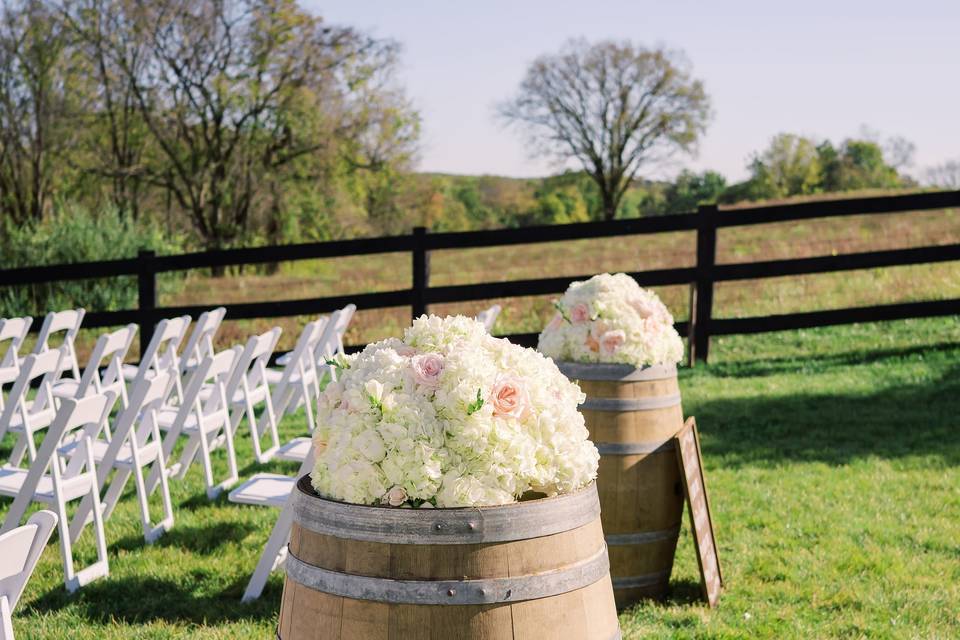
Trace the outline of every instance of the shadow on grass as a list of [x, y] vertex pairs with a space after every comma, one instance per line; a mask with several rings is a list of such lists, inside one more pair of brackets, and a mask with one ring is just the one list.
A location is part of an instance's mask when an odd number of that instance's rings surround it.
[[[767, 466], [789, 461], [821, 462], [836, 465], [871, 456], [892, 459], [914, 456], [934, 456], [947, 465], [960, 465], [960, 439], [957, 434], [960, 423], [960, 367], [940, 367], [942, 373], [914, 384], [883, 385], [874, 393], [804, 393], [801, 387], [793, 394], [705, 400], [690, 403], [688, 410], [696, 416], [703, 436], [702, 446], [709, 465], [721, 467]], [[730, 384], [743, 384], [735, 378]]]
[[[176, 523], [172, 529], [161, 536], [152, 546], [162, 548], [176, 548], [202, 554], [208, 554], [229, 543], [241, 541], [257, 528], [249, 523], [231, 522], [218, 522], [218, 523], [202, 527], [186, 526]], [[119, 551], [136, 551], [141, 549], [146, 545], [142, 535], [124, 537], [109, 545], [112, 552]]]
[[195, 576], [193, 582], [185, 583], [146, 576], [121, 578], [111, 576], [85, 586], [71, 597], [59, 586], [27, 605], [40, 613], [59, 610], [68, 605], [87, 621], [102, 624], [109, 624], [115, 621], [131, 624], [139, 624], [157, 621], [173, 623], [191, 623], [209, 625], [238, 620], [260, 621], [276, 619], [280, 590], [269, 585], [260, 599], [250, 604], [241, 603], [240, 599], [247, 582], [246, 577], [230, 585], [222, 591], [213, 593], [199, 591], [200, 586], [209, 581], [207, 576]]
[[[859, 365], [889, 359], [908, 358], [921, 354], [941, 354], [953, 352], [960, 354], [960, 349], [955, 341], [899, 348], [847, 351], [813, 357], [806, 357], [798, 355], [783, 357], [764, 358], [750, 361], [736, 361], [711, 363], [708, 369], [711, 374], [722, 377], [740, 378], [811, 371], [816, 372], [828, 370], [833, 367]], [[681, 369], [681, 377], [687, 377], [693, 373], [690, 369]]]

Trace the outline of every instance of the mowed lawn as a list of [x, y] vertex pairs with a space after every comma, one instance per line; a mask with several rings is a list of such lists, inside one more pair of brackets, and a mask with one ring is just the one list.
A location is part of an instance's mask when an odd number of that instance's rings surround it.
[[[726, 586], [719, 609], [710, 610], [697, 600], [697, 569], [688, 530], [683, 532], [668, 600], [640, 605], [620, 614], [625, 638], [960, 638], [960, 371], [960, 318], [943, 318], [730, 338], [715, 341], [712, 365], [681, 372], [685, 412], [698, 418]], [[48, 548], [15, 614], [18, 638], [268, 638], [274, 633], [283, 576], [275, 572], [262, 599], [249, 606], [239, 600], [277, 513], [269, 509], [230, 505], [224, 497], [208, 502], [197, 465], [184, 482], [172, 484], [177, 519], [174, 529], [152, 546], [144, 545], [132, 489], [106, 526], [112, 575], [69, 595], [64, 591], [56, 538]], [[239, 457], [243, 477], [262, 470], [294, 473], [293, 464], [253, 464], [249, 436], [241, 430]], [[294, 436], [305, 428], [301, 415], [283, 421], [283, 435]], [[92, 558], [91, 535], [87, 532], [83, 553]]]

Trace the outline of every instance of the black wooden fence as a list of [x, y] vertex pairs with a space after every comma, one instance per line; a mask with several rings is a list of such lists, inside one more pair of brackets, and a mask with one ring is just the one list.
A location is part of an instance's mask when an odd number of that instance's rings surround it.
[[[689, 285], [691, 293], [690, 321], [677, 323], [678, 331], [689, 338], [691, 360], [707, 361], [711, 336], [753, 333], [872, 321], [960, 314], [960, 298], [743, 318], [713, 318], [713, 289], [717, 282], [960, 260], [960, 244], [952, 244], [827, 256], [726, 264], [716, 264], [716, 232], [721, 228], [815, 218], [953, 208], [960, 208], [960, 191], [824, 201], [721, 211], [714, 205], [702, 206], [694, 213], [614, 221], [469, 232], [431, 233], [417, 227], [411, 235], [277, 246], [219, 250], [164, 256], [145, 251], [130, 259], [0, 270], [0, 287], [91, 278], [134, 276], [138, 277], [138, 305], [136, 309], [86, 313], [84, 327], [103, 327], [135, 322], [142, 327], [141, 349], [147, 344], [154, 324], [164, 317], [187, 314], [195, 315], [218, 304], [214, 301], [202, 306], [157, 307], [156, 274], [190, 269], [401, 252], [411, 253], [412, 285], [409, 289], [308, 299], [226, 304], [229, 320], [322, 314], [354, 302], [359, 310], [410, 305], [414, 317], [424, 313], [431, 304], [562, 293], [572, 281], [585, 279], [593, 274], [445, 286], [430, 286], [430, 251], [538, 243], [696, 230], [696, 265], [687, 267], [642, 271], [630, 273], [642, 286]], [[513, 334], [507, 337], [523, 345], [535, 344], [536, 334]]]

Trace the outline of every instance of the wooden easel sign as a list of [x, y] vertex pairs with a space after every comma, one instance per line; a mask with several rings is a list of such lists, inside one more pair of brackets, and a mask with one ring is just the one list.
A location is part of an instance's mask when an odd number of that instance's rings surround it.
[[690, 417], [675, 437], [678, 460], [682, 471], [684, 489], [687, 500], [701, 578], [701, 585], [703, 596], [711, 608], [717, 606], [723, 582], [703, 473], [699, 437], [694, 417]]

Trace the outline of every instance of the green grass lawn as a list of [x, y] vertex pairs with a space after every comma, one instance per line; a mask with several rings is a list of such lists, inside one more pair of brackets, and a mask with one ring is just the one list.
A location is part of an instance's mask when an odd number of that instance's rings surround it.
[[[681, 372], [685, 412], [697, 416], [726, 586], [719, 609], [711, 611], [698, 601], [696, 562], [688, 531], [684, 530], [668, 600], [636, 606], [620, 615], [625, 638], [960, 638], [960, 318], [943, 318], [718, 339], [714, 344], [712, 365]], [[143, 543], [132, 489], [106, 526], [112, 574], [69, 596], [64, 590], [57, 543], [50, 544], [14, 616], [18, 638], [271, 638], [280, 602], [282, 575], [275, 572], [262, 598], [251, 606], [239, 601], [277, 512], [206, 499], [198, 465], [184, 482], [172, 484], [177, 520], [174, 529], [151, 547]], [[294, 473], [292, 464], [254, 465], [248, 435], [243, 435], [238, 448], [244, 478], [260, 470]], [[285, 420], [282, 433], [289, 438], [305, 428], [301, 416]], [[93, 557], [89, 532], [82, 551]]]

